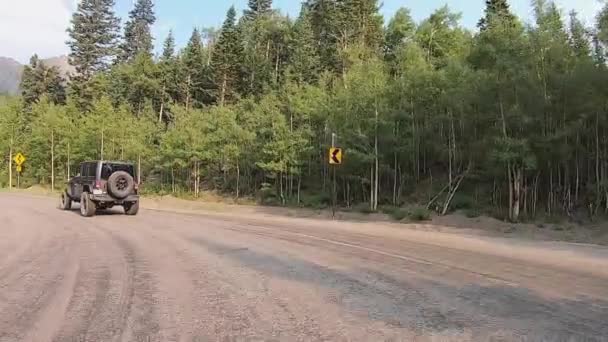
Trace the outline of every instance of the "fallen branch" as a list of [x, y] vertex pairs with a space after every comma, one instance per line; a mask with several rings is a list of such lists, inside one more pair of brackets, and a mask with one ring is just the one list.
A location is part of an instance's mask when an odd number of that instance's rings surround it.
[[455, 186], [450, 192], [448, 196], [448, 198], [444, 205], [441, 215], [444, 216], [447, 214], [450, 205], [463, 180], [464, 180], [471, 169], [472, 167], [472, 163], [470, 162], [468, 167], [466, 171], [459, 177], [457, 182]]

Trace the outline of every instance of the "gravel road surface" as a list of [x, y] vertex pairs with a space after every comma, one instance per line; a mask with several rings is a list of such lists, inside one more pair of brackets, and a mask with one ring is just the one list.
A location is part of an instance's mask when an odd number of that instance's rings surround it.
[[0, 193], [0, 341], [300, 341], [608, 341], [608, 249], [568, 244], [530, 243], [414, 230], [395, 225], [354, 223], [248, 215], [189, 214], [144, 210], [136, 217], [125, 217], [119, 209], [88, 219], [80, 217], [78, 211], [58, 211], [56, 200]]

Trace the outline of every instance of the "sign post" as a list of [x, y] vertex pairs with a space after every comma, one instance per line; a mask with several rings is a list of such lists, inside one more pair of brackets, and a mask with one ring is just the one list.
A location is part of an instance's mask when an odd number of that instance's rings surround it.
[[329, 163], [332, 168], [333, 173], [332, 196], [332, 218], [335, 218], [335, 214], [337, 205], [337, 183], [336, 168], [342, 164], [343, 154], [342, 148], [336, 148], [336, 141], [337, 135], [334, 133], [332, 133], [332, 140], [331, 147], [329, 150]]
[[17, 187], [19, 190], [20, 186], [20, 174], [22, 173], [23, 169], [23, 165], [27, 159], [26, 158], [20, 151], [19, 153], [17, 153], [13, 159], [16, 165], [17, 177]]

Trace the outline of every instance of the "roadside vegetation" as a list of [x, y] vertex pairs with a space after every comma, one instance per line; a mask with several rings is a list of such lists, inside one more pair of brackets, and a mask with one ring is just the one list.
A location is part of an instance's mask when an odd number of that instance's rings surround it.
[[[187, 45], [178, 49], [171, 33], [164, 41], [161, 55], [155, 56], [150, 28], [156, 20], [152, 0], [138, 0], [122, 30], [114, 11], [114, 0], [82, 0], [69, 28], [71, 61], [78, 73], [66, 81], [34, 56], [24, 72], [20, 97], [0, 97], [0, 187], [17, 184], [16, 171], [7, 162], [19, 151], [28, 157], [19, 181], [21, 188], [41, 183], [59, 190], [81, 161], [96, 159], [132, 160], [139, 165], [144, 193], [196, 197], [209, 190], [231, 197], [253, 199], [264, 205], [330, 208], [334, 196], [341, 210], [368, 213], [384, 212], [397, 220], [421, 221], [458, 210], [470, 218], [487, 215], [515, 222], [562, 216], [580, 222], [599, 219], [608, 213], [608, 73], [606, 61], [608, 42], [608, 5], [598, 14], [597, 22], [587, 27], [575, 13], [563, 14], [553, 1], [533, 0], [534, 22], [526, 23], [513, 15], [506, 0], [488, 0], [485, 12], [475, 31], [462, 27], [459, 14], [443, 6], [422, 22], [413, 22], [408, 9], [399, 9], [392, 18], [381, 18], [376, 0], [329, 1], [307, 0], [295, 20], [272, 8], [271, 0], [252, 1], [241, 16], [231, 7], [221, 28], [194, 29]], [[332, 170], [327, 161], [333, 132], [345, 152], [344, 164]]]

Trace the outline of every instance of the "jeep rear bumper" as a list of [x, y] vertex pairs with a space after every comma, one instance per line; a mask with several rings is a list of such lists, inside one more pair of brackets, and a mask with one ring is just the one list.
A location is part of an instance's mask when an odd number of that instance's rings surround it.
[[126, 198], [122, 199], [118, 199], [114, 198], [108, 194], [91, 194], [91, 200], [95, 202], [108, 203], [120, 204], [139, 201], [139, 195], [130, 195]]

